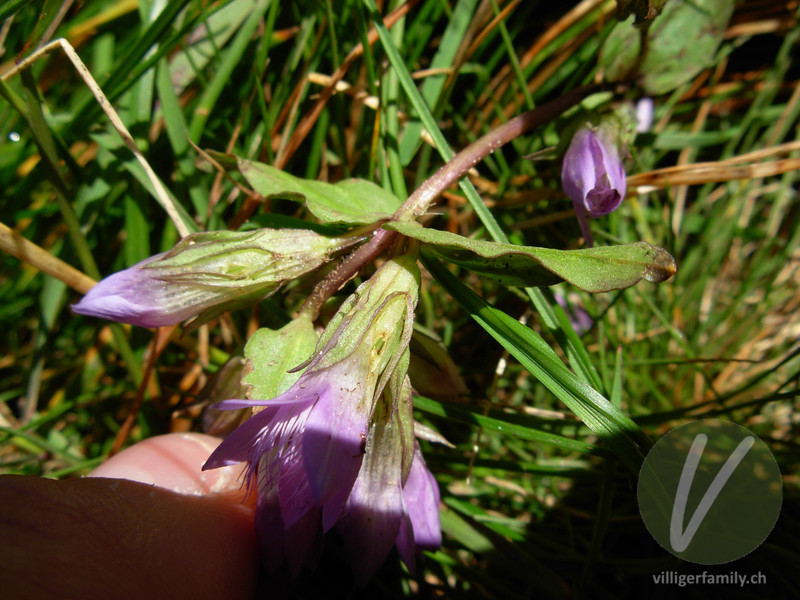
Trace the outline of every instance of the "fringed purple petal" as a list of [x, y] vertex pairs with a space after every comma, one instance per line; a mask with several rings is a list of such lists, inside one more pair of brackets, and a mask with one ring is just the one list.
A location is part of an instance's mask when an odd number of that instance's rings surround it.
[[302, 427], [312, 407], [287, 407], [280, 407], [279, 417], [285, 417], [283, 423], [288, 424], [295, 423], [286, 427], [280, 440], [281, 448], [280, 463], [276, 465], [279, 472], [272, 476], [278, 481], [280, 506], [286, 528], [291, 527], [313, 509], [318, 508], [318, 504], [312, 492], [303, 461], [301, 446], [302, 434]]
[[427, 468], [421, 453], [417, 447], [408, 478], [403, 488], [403, 493], [405, 504], [411, 523], [414, 543], [417, 548], [430, 549], [435, 549], [441, 546], [441, 530], [439, 514], [439, 506], [440, 496], [438, 486], [432, 474]]
[[[355, 570], [357, 584], [364, 584], [370, 579], [386, 559], [397, 540], [401, 522], [404, 518], [404, 508], [401, 488], [402, 468], [402, 455], [399, 447], [393, 448], [389, 442], [390, 432], [387, 437], [379, 437], [365, 459], [337, 527], [342, 536], [345, 546]], [[392, 427], [391, 423], [385, 427]]]
[[261, 406], [265, 406], [269, 404], [268, 401], [240, 399], [229, 399], [214, 404], [213, 407], [219, 410], [236, 410]]
[[366, 437], [373, 390], [366, 389], [364, 370], [359, 368], [361, 362], [357, 356], [355, 361], [349, 357], [317, 376], [326, 378], [331, 384], [320, 396], [306, 423], [303, 438], [303, 458], [313, 492], [320, 504], [324, 504], [350, 490], [360, 469], [363, 456], [362, 444]]
[[250, 460], [252, 469], [258, 464], [261, 454], [259, 450], [262, 441], [265, 436], [271, 422], [277, 411], [276, 409], [267, 408], [249, 419], [226, 437], [210, 456], [203, 466], [203, 470], [211, 469], [235, 464]]
[[323, 535], [320, 526], [320, 509], [316, 509], [306, 513], [303, 517], [291, 525], [286, 525], [285, 544], [285, 554], [290, 574], [294, 579], [305, 567], [314, 568], [321, 554]]
[[305, 420], [318, 397], [320, 392], [315, 386], [307, 389], [302, 376], [288, 391], [272, 400], [247, 400], [231, 399], [216, 404], [217, 409], [230, 410], [266, 406], [266, 408], [253, 416], [231, 433], [212, 454], [203, 469], [209, 469], [245, 461], [251, 461], [251, 468], [259, 461], [261, 456], [271, 448], [281, 448], [294, 437], [300, 439]]

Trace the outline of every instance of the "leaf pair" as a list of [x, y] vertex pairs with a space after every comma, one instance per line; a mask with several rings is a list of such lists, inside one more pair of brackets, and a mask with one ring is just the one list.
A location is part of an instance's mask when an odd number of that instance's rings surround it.
[[[615, 246], [564, 251], [555, 249], [530, 247], [471, 239], [446, 232], [425, 228], [414, 222], [390, 222], [383, 227], [421, 242], [422, 249], [450, 262], [510, 286], [547, 286], [566, 281], [587, 292], [598, 293], [629, 287], [644, 279], [651, 282], [663, 282], [676, 272], [674, 258], [664, 250], [644, 242]], [[310, 212], [321, 221], [328, 224], [341, 223], [363, 225], [390, 218], [401, 204], [395, 196], [371, 182], [352, 179], [333, 184], [301, 179], [264, 164], [239, 159], [239, 168], [254, 190], [266, 197], [278, 197], [305, 202]]]

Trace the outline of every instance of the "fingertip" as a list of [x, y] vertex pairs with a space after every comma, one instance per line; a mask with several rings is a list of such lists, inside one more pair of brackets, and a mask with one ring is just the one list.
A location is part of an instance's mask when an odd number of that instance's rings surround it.
[[88, 478], [60, 481], [20, 476], [0, 476], [0, 552], [0, 578], [4, 583], [4, 597], [44, 600], [60, 598], [174, 599], [253, 598], [258, 570], [258, 555], [251, 511], [221, 495], [182, 495], [150, 485], [118, 479]]
[[154, 485], [183, 494], [192, 495], [203, 495], [213, 493], [233, 493], [243, 498], [246, 492], [241, 485], [242, 464], [204, 471], [202, 467], [208, 457], [222, 441], [218, 438], [200, 433], [187, 432], [168, 434], [149, 438], [132, 446], [113, 456], [90, 473], [89, 477], [103, 477], [123, 479]]

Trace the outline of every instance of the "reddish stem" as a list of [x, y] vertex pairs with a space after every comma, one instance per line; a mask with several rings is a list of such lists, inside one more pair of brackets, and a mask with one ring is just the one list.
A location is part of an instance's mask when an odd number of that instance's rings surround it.
[[[490, 131], [457, 154], [417, 188], [392, 217], [392, 221], [409, 220], [423, 214], [442, 193], [461, 178], [473, 167], [497, 149], [527, 132], [555, 118], [588, 95], [598, 90], [600, 86], [594, 85], [577, 88], [532, 110], [518, 116]], [[301, 312], [310, 312], [312, 318], [316, 318], [324, 302], [369, 263], [389, 247], [398, 233], [379, 228], [369, 241], [347, 257], [324, 279], [316, 287], [301, 308]]]

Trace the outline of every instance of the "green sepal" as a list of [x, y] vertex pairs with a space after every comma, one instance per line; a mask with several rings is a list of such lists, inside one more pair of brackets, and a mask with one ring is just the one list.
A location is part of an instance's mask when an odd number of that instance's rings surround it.
[[331, 365], [348, 356], [364, 343], [370, 345], [372, 368], [380, 372], [384, 370], [390, 357], [394, 355], [397, 349], [408, 344], [412, 333], [413, 313], [419, 293], [420, 271], [414, 256], [404, 255], [387, 261], [365, 282], [359, 286], [355, 292], [349, 296], [329, 322], [319, 340], [316, 354], [325, 354], [320, 365]]
[[293, 279], [312, 271], [331, 259], [334, 254], [357, 243], [360, 239], [351, 237], [326, 237], [309, 230], [293, 229], [265, 229], [250, 231], [212, 231], [193, 234], [186, 237], [164, 256], [141, 267], [150, 271], [154, 277], [170, 282], [202, 286], [244, 288], [263, 288], [276, 287], [285, 281]]
[[412, 384], [417, 393], [431, 398], [451, 400], [469, 395], [469, 390], [459, 373], [458, 369], [444, 346], [427, 332], [415, 327], [410, 344], [411, 354], [409, 368], [409, 375]]
[[278, 396], [287, 390], [297, 381], [302, 371], [292, 370], [305, 361], [313, 352], [316, 346], [318, 336], [309, 317], [302, 314], [277, 331], [267, 328], [258, 329], [249, 339], [245, 347], [245, 356], [248, 362], [247, 372], [241, 382], [249, 388], [246, 396], [250, 399], [270, 399]]

